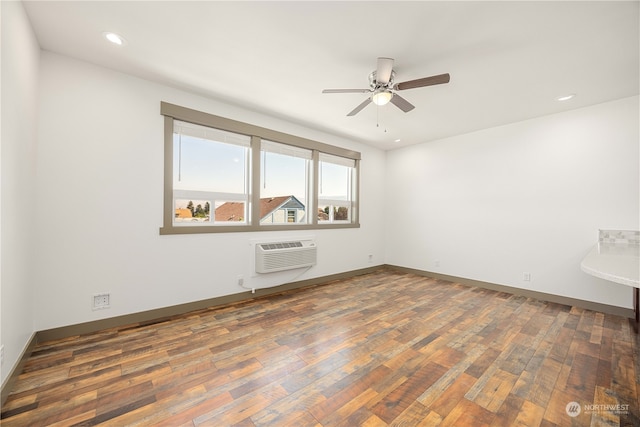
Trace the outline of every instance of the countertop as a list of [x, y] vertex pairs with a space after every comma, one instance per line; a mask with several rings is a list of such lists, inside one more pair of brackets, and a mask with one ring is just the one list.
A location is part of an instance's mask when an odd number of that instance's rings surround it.
[[632, 243], [609, 243], [599, 242], [587, 255], [582, 261], [581, 267], [584, 272], [597, 277], [617, 283], [633, 287], [640, 287], [640, 246]]

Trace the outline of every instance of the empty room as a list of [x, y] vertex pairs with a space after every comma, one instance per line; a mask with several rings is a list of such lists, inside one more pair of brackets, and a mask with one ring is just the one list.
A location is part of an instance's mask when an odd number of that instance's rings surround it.
[[640, 246], [640, 1], [497, 2], [377, 1], [1, 1], [0, 348], [2, 426], [640, 426], [639, 250]]

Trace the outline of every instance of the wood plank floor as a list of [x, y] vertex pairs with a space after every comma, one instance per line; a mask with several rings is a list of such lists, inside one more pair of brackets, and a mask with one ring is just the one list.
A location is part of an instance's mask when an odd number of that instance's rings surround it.
[[640, 426], [640, 349], [629, 319], [382, 269], [374, 273], [246, 302], [204, 310], [150, 324], [139, 324], [37, 345], [2, 410], [2, 426], [136, 425], [193, 426]]

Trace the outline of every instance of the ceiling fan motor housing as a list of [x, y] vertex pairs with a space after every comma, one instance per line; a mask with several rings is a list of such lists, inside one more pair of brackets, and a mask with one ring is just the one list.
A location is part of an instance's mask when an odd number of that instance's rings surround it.
[[377, 79], [377, 71], [372, 71], [368, 78], [369, 80], [369, 85], [372, 91], [374, 91], [381, 88], [388, 89], [390, 90], [394, 85], [394, 81], [396, 73], [392, 69], [391, 75], [387, 84], [381, 85], [383, 84], [378, 84]]

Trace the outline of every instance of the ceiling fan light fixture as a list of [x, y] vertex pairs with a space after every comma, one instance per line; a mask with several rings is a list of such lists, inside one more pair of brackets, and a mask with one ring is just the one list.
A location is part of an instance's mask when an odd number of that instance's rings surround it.
[[378, 91], [374, 93], [371, 97], [371, 99], [376, 105], [381, 106], [386, 105], [391, 99], [393, 95], [390, 91], [382, 90], [383, 91]]

